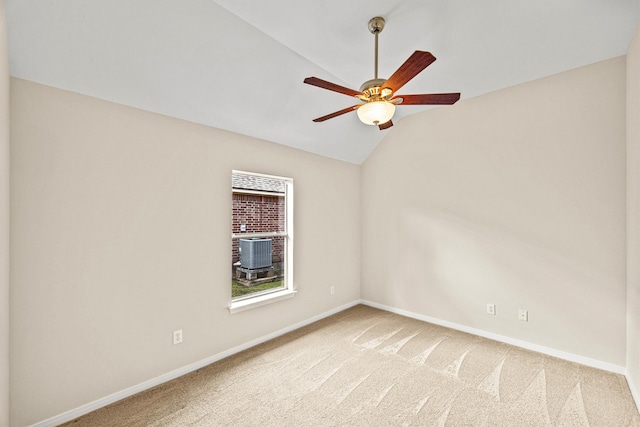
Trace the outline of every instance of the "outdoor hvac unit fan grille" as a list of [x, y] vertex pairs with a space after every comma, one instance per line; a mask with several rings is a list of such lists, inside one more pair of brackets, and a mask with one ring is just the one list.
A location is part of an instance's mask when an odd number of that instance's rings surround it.
[[239, 239], [240, 247], [240, 257], [241, 267], [249, 269], [255, 269], [264, 268], [272, 266], [272, 239]]

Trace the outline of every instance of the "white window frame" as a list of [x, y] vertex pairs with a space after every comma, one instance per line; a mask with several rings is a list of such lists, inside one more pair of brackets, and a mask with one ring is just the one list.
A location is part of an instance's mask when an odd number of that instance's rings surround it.
[[[246, 238], [259, 238], [280, 236], [284, 236], [284, 264], [285, 274], [283, 287], [272, 291], [260, 292], [255, 295], [251, 294], [231, 300], [229, 308], [231, 314], [237, 313], [294, 297], [297, 291], [294, 286], [293, 275], [293, 229], [293, 209], [294, 205], [293, 200], [293, 179], [284, 177], [257, 173], [237, 170], [232, 170], [232, 174], [241, 174], [268, 178], [283, 181], [285, 185], [285, 231], [280, 232], [252, 233], [231, 233], [231, 239]], [[249, 190], [234, 190], [232, 187], [232, 193], [261, 194], [267, 194], [263, 192], [257, 192]]]

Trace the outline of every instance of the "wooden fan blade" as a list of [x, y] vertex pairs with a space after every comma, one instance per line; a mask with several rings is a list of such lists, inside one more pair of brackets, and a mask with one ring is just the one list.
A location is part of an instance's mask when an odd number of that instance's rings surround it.
[[316, 86], [325, 89], [340, 93], [351, 96], [361, 95], [361, 92], [338, 85], [315, 77], [309, 77], [304, 80], [304, 83]]
[[313, 122], [322, 122], [335, 117], [345, 114], [349, 112], [354, 111], [362, 104], [358, 104], [330, 114], [314, 119]]
[[384, 84], [382, 88], [389, 88], [396, 92], [409, 81], [437, 59], [429, 52], [423, 51], [415, 51], [395, 72]]
[[393, 99], [392, 101], [396, 99], [401, 99], [398, 105], [452, 105], [460, 99], [460, 93], [444, 93], [440, 94], [428, 94], [406, 95], [400, 95]]
[[394, 125], [393, 124], [392, 120], [389, 120], [388, 122], [378, 125], [378, 126], [380, 130], [384, 130], [389, 128]]

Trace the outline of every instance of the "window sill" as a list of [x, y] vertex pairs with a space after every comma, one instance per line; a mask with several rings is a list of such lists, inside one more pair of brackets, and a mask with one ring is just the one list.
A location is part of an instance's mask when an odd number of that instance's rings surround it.
[[297, 292], [296, 290], [287, 289], [277, 292], [275, 292], [252, 298], [231, 303], [229, 310], [231, 314], [237, 313], [269, 304], [294, 297]]

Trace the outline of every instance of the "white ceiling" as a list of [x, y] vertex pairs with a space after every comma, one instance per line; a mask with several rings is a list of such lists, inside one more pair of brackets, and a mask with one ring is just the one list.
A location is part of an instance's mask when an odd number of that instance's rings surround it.
[[[312, 123], [312, 119], [358, 103], [351, 97], [303, 84], [304, 77], [314, 76], [356, 89], [365, 81], [373, 78], [374, 37], [368, 32], [367, 23], [373, 16], [384, 16], [387, 25], [380, 36], [380, 77], [388, 77], [416, 50], [432, 51], [438, 60], [401, 89], [400, 93], [461, 92], [463, 99], [624, 54], [639, 20], [640, 0], [282, 0], [5, 0], [11, 74], [17, 77], [170, 116], [263, 139], [353, 163], [362, 163], [384, 136], [395, 128], [384, 131], [360, 123], [353, 112], [322, 123]], [[397, 124], [405, 116], [430, 107], [399, 106], [393, 121]]]

